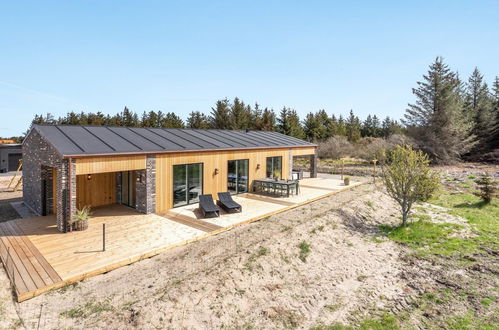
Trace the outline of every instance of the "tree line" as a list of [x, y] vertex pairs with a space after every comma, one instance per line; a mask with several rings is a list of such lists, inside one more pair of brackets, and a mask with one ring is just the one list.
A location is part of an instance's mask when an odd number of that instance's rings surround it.
[[499, 161], [499, 77], [496, 76], [490, 89], [478, 68], [475, 69], [467, 80], [463, 82], [457, 72], [452, 71], [444, 62], [442, 57], [437, 57], [435, 61], [431, 64], [428, 71], [413, 90], [416, 99], [414, 103], [408, 105], [403, 121], [407, 129], [407, 134], [417, 142], [417, 146], [428, 154], [435, 163], [447, 163], [464, 158], [474, 160], [486, 160]]
[[362, 121], [356, 116], [352, 110], [346, 118], [341, 115], [329, 114], [324, 110], [308, 113], [302, 121], [295, 110], [284, 106], [277, 114], [274, 110], [267, 107], [262, 109], [258, 103], [252, 106], [236, 97], [232, 102], [227, 99], [218, 100], [208, 115], [198, 111], [192, 111], [185, 121], [173, 112], [152, 111], [144, 112], [140, 115], [126, 107], [123, 111], [113, 115], [106, 115], [101, 112], [92, 113], [80, 112], [70, 112], [64, 116], [57, 118], [50, 114], [42, 115], [34, 115], [33, 124], [99, 125], [139, 127], [185, 128], [204, 129], [257, 130], [275, 131], [298, 138], [316, 142], [324, 141], [333, 136], [343, 136], [353, 143], [359, 141], [361, 137], [387, 137], [396, 133], [401, 133], [405, 130], [397, 121], [388, 117], [381, 120], [375, 115], [368, 115], [366, 119]]

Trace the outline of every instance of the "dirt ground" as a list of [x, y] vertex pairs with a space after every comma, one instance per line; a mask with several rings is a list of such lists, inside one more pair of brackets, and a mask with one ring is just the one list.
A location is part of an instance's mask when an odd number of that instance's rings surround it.
[[[204, 328], [237, 327], [278, 328], [289, 326], [306, 328], [321, 323], [327, 324], [336, 321], [348, 322], [351, 318], [359, 317], [367, 310], [393, 308], [407, 303], [405, 299], [411, 290], [399, 276], [402, 266], [397, 245], [391, 241], [375, 242], [365, 233], [371, 229], [364, 223], [360, 226], [349, 220], [358, 214], [368, 200], [375, 200], [375, 207], [384, 208], [383, 222], [389, 221], [392, 204], [388, 198], [368, 185], [250, 224], [131, 265], [54, 292], [37, 297], [21, 304], [13, 303], [9, 281], [4, 272], [0, 272], [0, 317], [0, 328], [23, 324], [28, 328], [85, 327], [134, 328]], [[299, 247], [309, 245], [309, 253]]]
[[[13, 301], [10, 284], [2, 268], [0, 272], [0, 328], [107, 328], [111, 329], [136, 328], [173, 328], [177, 329], [250, 328], [264, 329], [283, 328], [308, 328], [336, 323], [355, 324], [367, 317], [381, 316], [385, 313], [407, 313], [412, 327], [426, 328], [428, 324], [420, 322], [446, 312], [443, 307], [420, 314], [418, 295], [472, 281], [478, 287], [487, 280], [487, 287], [493, 287], [498, 279], [482, 268], [483, 276], [470, 277], [476, 270], [455, 268], [414, 257], [407, 247], [379, 235], [379, 224], [392, 225], [399, 223], [399, 211], [393, 201], [382, 192], [380, 185], [367, 184], [330, 197], [211, 237], [58, 290], [18, 304]], [[467, 235], [466, 219], [447, 215], [445, 209], [429, 205], [426, 212], [436, 221], [463, 224], [462, 235]], [[467, 177], [469, 172], [456, 177]]]
[[22, 198], [22, 188], [15, 192], [13, 192], [11, 188], [7, 189], [7, 188], [12, 177], [12, 175], [7, 175], [3, 174], [0, 178], [0, 222], [5, 221], [12, 220], [20, 217], [15, 210], [10, 204], [11, 202], [20, 201]]

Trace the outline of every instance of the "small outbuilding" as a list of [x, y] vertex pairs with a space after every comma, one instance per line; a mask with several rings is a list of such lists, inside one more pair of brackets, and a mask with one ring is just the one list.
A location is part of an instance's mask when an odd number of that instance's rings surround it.
[[12, 171], [16, 171], [19, 165], [19, 163], [22, 158], [22, 144], [17, 144], [11, 143], [5, 144], [1, 143], [0, 146], [0, 173], [3, 173]]
[[94, 207], [116, 203], [128, 206], [142, 213], [161, 213], [176, 207], [197, 203], [200, 194], [211, 194], [215, 200], [218, 192], [244, 193], [252, 190], [253, 180], [278, 176], [282, 179], [292, 179], [293, 157], [309, 156], [311, 177], [316, 177], [317, 169], [316, 145], [312, 143], [274, 132], [262, 131], [205, 130], [94, 126], [33, 125], [23, 143], [23, 202], [39, 215], [56, 214], [58, 230], [68, 232], [70, 220], [77, 210], [84, 206]]

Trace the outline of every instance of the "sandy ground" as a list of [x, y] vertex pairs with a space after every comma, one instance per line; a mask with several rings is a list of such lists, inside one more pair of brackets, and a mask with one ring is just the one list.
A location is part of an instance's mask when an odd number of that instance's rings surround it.
[[[44, 329], [73, 327], [142, 328], [184, 328], [189, 329], [230, 327], [280, 328], [288, 326], [306, 328], [322, 323], [347, 322], [373, 310], [395, 308], [406, 305], [412, 290], [399, 275], [404, 265], [400, 257], [400, 247], [389, 241], [378, 242], [369, 233], [380, 222], [386, 223], [394, 220], [395, 204], [369, 184], [316, 202], [206, 239], [82, 282], [35, 298], [21, 304], [13, 303], [10, 285], [3, 269], [0, 273], [0, 328], [19, 326]], [[310, 253], [301, 259], [299, 245], [302, 241], [310, 246]]]

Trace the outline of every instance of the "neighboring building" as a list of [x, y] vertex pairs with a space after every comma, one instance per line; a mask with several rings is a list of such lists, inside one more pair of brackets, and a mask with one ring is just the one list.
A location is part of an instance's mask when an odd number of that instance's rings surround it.
[[126, 205], [145, 213], [161, 213], [178, 206], [197, 203], [199, 194], [212, 194], [215, 200], [217, 192], [229, 191], [234, 194], [250, 191], [253, 180], [272, 176], [277, 170], [285, 180], [291, 177], [293, 156], [311, 156], [311, 176], [315, 178], [317, 171], [316, 145], [308, 142], [274, 132], [256, 131], [204, 130], [90, 126], [34, 125], [23, 142], [23, 196], [25, 204], [41, 215], [56, 214], [58, 230], [67, 231], [68, 221], [78, 208], [88, 205], [92, 207], [117, 203]]
[[19, 165], [19, 162], [22, 158], [22, 144], [0, 144], [0, 173], [12, 171], [16, 171]]
[[15, 144], [16, 142], [15, 140], [9, 139], [0, 139], [0, 144]]

